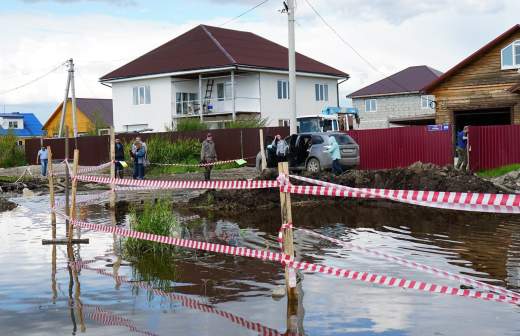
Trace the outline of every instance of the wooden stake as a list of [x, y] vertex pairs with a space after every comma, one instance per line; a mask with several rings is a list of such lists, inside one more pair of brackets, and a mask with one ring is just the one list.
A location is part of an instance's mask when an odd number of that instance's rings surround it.
[[[55, 205], [55, 197], [53, 175], [52, 151], [50, 146], [47, 146], [48, 158], [48, 169], [47, 173], [49, 186], [49, 193], [50, 203], [51, 209], [54, 209]], [[56, 215], [54, 211], [51, 211], [51, 218], [52, 238], [55, 239], [56, 237]]]
[[260, 128], [259, 130], [260, 144], [261, 162], [261, 170], [263, 171], [267, 168], [267, 164], [265, 155], [264, 138], [263, 133], [263, 129]]
[[[110, 169], [110, 178], [113, 179], [115, 178], [115, 137], [114, 128], [110, 126], [110, 160], [111, 164]], [[116, 197], [115, 190], [115, 183], [111, 183], [111, 190], [109, 202], [110, 206], [110, 210], [115, 208]]]
[[[75, 148], [74, 153], [73, 159], [72, 176], [72, 197], [69, 214], [70, 218], [75, 218], [76, 214], [76, 203], [77, 185], [77, 181], [76, 177], [78, 168], [79, 156], [79, 150]], [[68, 235], [69, 242], [72, 242], [73, 234], [73, 225], [69, 224], [69, 228]]]
[[[70, 216], [69, 208], [70, 184], [70, 176], [68, 166], [66, 166], [65, 173], [65, 212], [67, 216]], [[67, 135], [66, 135], [64, 140], [65, 142], [64, 146], [65, 148], [65, 160], [67, 160], [68, 162], [69, 156], [69, 144], [68, 131], [68, 127], [65, 127], [65, 131]], [[69, 231], [69, 221], [70, 220], [66, 219], [66, 230], [65, 234], [67, 235]]]

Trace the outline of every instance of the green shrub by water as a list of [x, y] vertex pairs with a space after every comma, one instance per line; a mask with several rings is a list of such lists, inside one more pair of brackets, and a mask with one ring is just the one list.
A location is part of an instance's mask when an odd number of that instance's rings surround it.
[[3, 168], [22, 166], [26, 165], [25, 155], [24, 148], [18, 145], [18, 138], [12, 134], [8, 134], [4, 136], [0, 136], [0, 167]]
[[[180, 228], [177, 218], [172, 211], [171, 204], [166, 201], [162, 200], [156, 203], [146, 202], [141, 212], [134, 208], [130, 211], [130, 221], [131, 229], [136, 231], [155, 234], [165, 236], [179, 236]], [[131, 257], [138, 257], [149, 253], [156, 254], [167, 254], [175, 251], [175, 247], [171, 245], [131, 238], [128, 238], [125, 242], [124, 247], [125, 253]]]
[[206, 123], [200, 121], [200, 119], [196, 118], [183, 118], [178, 120], [177, 125], [177, 129], [176, 129], [178, 132], [193, 131], [205, 130], [209, 128], [208, 127]]

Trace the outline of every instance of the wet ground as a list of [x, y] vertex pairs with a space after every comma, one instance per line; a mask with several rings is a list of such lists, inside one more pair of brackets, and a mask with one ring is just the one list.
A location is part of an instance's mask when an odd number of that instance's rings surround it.
[[[67, 250], [65, 246], [41, 246], [41, 240], [51, 236], [47, 197], [15, 200], [21, 205], [14, 210], [0, 214], [0, 323], [2, 335], [127, 335], [131, 334], [160, 335], [257, 335], [248, 321], [258, 323], [273, 335], [287, 331], [286, 300], [273, 301], [271, 291], [283, 282], [283, 269], [277, 264], [258, 260], [181, 250], [175, 258], [164, 260], [144, 257], [131, 264], [119, 257], [123, 240], [110, 234], [82, 230], [81, 237], [90, 239], [90, 244], [74, 249], [75, 258], [94, 261], [78, 273], [79, 287], [75, 286], [74, 275], [67, 267]], [[520, 291], [520, 218], [422, 209], [389, 203], [354, 203], [347, 200], [342, 206], [294, 208], [294, 225], [358, 244]], [[296, 324], [308, 335], [520, 335], [520, 306], [383, 287], [316, 274], [305, 273], [302, 283], [303, 296]], [[198, 212], [199, 219], [186, 220], [183, 237], [264, 249], [277, 250], [276, 236], [281, 219], [276, 211], [266, 210], [230, 217]], [[360, 254], [318, 239], [295, 232], [296, 254], [306, 261], [454, 286], [456, 283]], [[80, 209], [79, 216], [88, 222], [127, 225], [126, 214], [121, 211], [114, 216], [102, 205], [90, 205]], [[58, 238], [65, 234], [64, 222], [58, 220]], [[129, 281], [117, 281], [114, 275], [128, 276]], [[182, 212], [181, 219], [195, 214], [190, 212]], [[184, 195], [176, 195], [175, 201], [182, 199]], [[153, 292], [145, 287], [158, 289]]]

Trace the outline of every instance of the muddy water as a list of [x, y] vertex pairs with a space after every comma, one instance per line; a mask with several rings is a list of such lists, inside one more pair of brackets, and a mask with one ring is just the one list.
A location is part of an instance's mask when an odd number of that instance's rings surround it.
[[[41, 238], [50, 238], [47, 198], [20, 199], [18, 209], [0, 214], [0, 335], [67, 335], [74, 334], [101, 335], [155, 334], [160, 335], [254, 335], [259, 333], [247, 328], [249, 321], [257, 323], [274, 334], [287, 332], [286, 299], [276, 301], [271, 298], [271, 291], [283, 282], [282, 269], [276, 264], [237, 257], [226, 257], [210, 253], [182, 251], [172, 260], [159, 260], [149, 257], [139, 259], [130, 264], [119, 258], [123, 240], [112, 235], [83, 230], [81, 237], [90, 239], [90, 244], [75, 249], [74, 256], [83, 260], [96, 260], [88, 266], [105, 272], [82, 269], [77, 277], [81, 287], [70, 287], [75, 278], [67, 267], [67, 248], [57, 246], [54, 269], [52, 246], [41, 246]], [[387, 203], [354, 204], [347, 202], [342, 208], [294, 208], [294, 222], [298, 226], [447, 270], [520, 291], [520, 218], [418, 209]], [[520, 306], [386, 288], [311, 273], [302, 275], [303, 298], [295, 324], [308, 335], [520, 335]], [[235, 219], [200, 213], [201, 218], [190, 221], [182, 232], [183, 237], [257, 248], [277, 249], [276, 236], [280, 218], [276, 212], [255, 212]], [[458, 284], [348, 250], [306, 235], [295, 233], [297, 255], [308, 261], [454, 286]], [[80, 209], [80, 216], [88, 222], [127, 225], [126, 214], [119, 212], [115, 219], [103, 206], [91, 205]], [[152, 292], [131, 282], [117, 281], [111, 274], [121, 275], [162, 292]], [[64, 234], [64, 223], [58, 221], [58, 237]], [[182, 218], [194, 213], [181, 213]]]

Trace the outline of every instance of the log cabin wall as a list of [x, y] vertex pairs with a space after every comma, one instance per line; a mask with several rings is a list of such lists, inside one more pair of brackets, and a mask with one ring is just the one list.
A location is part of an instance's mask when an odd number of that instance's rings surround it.
[[501, 70], [501, 50], [514, 41], [520, 39], [520, 28], [517, 31], [446, 79], [431, 90], [436, 99], [436, 123], [454, 123], [454, 110], [461, 113], [465, 111], [485, 109], [511, 109], [511, 123], [520, 125], [520, 94], [507, 91], [514, 85], [520, 83], [520, 74], [517, 69]]

